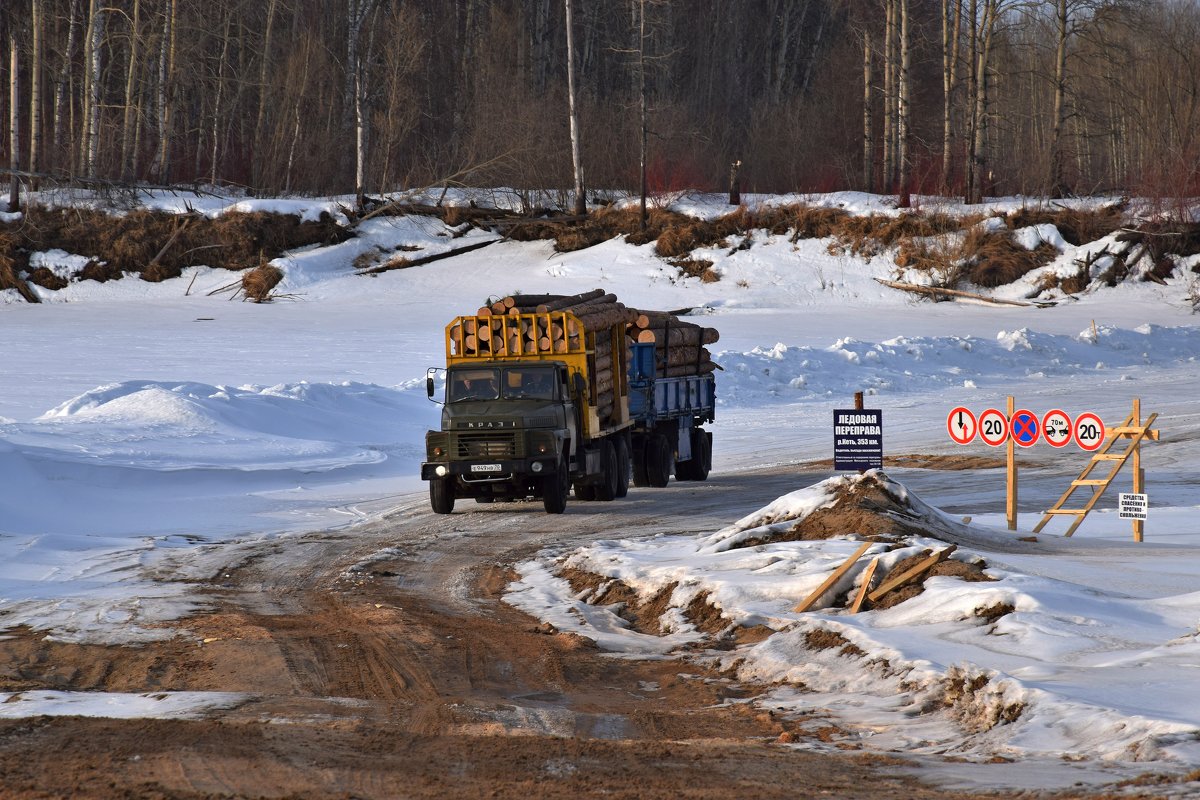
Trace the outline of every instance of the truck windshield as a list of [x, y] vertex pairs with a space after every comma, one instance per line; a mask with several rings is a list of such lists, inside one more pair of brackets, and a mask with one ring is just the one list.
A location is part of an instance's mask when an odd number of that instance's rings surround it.
[[499, 384], [499, 369], [473, 369], [452, 371], [448, 383], [448, 402], [452, 403], [461, 401], [476, 400], [494, 400], [498, 398]]
[[504, 396], [508, 398], [523, 399], [554, 400], [555, 371], [554, 367], [530, 367], [505, 369]]

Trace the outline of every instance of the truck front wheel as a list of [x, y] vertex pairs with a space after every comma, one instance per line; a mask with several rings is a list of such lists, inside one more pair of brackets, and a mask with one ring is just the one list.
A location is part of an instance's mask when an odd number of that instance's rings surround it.
[[560, 514], [564, 512], [567, 504], [568, 495], [570, 488], [568, 470], [565, 462], [560, 462], [557, 473], [546, 478], [543, 488], [543, 500], [545, 511], [550, 514]]
[[452, 512], [455, 499], [453, 491], [452, 478], [435, 478], [430, 481], [430, 498], [432, 510], [439, 514], [448, 514]]
[[601, 481], [596, 487], [596, 499], [602, 501], [611, 501], [617, 496], [619, 467], [617, 452], [612, 441], [607, 439], [601, 442]]

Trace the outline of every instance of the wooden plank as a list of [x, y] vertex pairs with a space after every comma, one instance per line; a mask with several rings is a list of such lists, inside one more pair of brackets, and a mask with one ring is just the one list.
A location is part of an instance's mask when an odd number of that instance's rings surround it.
[[857, 551], [840, 566], [813, 592], [803, 601], [794, 608], [794, 612], [807, 612], [826, 591], [852, 567], [859, 557], [865, 553], [875, 542], [868, 541], [863, 543]]
[[876, 602], [889, 592], [900, 587], [924, 573], [934, 566], [947, 558], [957, 549], [957, 545], [952, 544], [946, 548], [929, 556], [900, 575], [887, 580], [879, 587], [868, 594], [868, 601]]
[[[1136, 435], [1142, 431], [1142, 427], [1136, 426], [1125, 426], [1121, 427], [1105, 428], [1105, 436], [1114, 436], [1131, 437]], [[1145, 438], [1154, 441], [1160, 441], [1160, 431], [1156, 429], [1147, 431]]]
[[851, 613], [858, 613], [863, 607], [869, 591], [870, 584], [879, 563], [879, 558], [878, 556], [873, 559], [865, 570], [860, 588], [851, 608]]

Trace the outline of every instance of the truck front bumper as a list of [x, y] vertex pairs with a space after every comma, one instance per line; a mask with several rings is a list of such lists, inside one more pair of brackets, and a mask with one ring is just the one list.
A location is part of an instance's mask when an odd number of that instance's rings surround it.
[[553, 458], [543, 457], [539, 458], [492, 460], [483, 461], [425, 462], [421, 463], [421, 479], [428, 480], [450, 477], [460, 478], [467, 483], [510, 481], [517, 477], [539, 477], [555, 473], [557, 464]]

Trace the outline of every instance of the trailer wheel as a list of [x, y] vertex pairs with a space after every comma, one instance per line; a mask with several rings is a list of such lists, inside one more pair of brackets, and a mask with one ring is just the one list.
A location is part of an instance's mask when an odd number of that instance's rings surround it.
[[696, 473], [697, 459], [696, 461], [697, 452], [695, 449], [694, 437], [692, 440], [692, 458], [686, 461], [674, 461], [674, 468], [675, 476], [678, 481], [688, 481], [697, 480]]
[[615, 446], [617, 463], [617, 477], [615, 497], [620, 498], [627, 496], [629, 483], [631, 462], [629, 441], [626, 435], [618, 435]]
[[453, 489], [452, 478], [435, 478], [430, 481], [430, 499], [432, 510], [438, 514], [447, 514], [452, 513], [455, 499]]
[[693, 465], [690, 471], [692, 480], [705, 481], [709, 475], [711, 468], [712, 446], [710, 433], [701, 428], [697, 428], [692, 430], [691, 441], [693, 457], [692, 459]]
[[617, 495], [619, 478], [618, 458], [616, 448], [610, 439], [606, 439], [601, 442], [601, 458], [602, 482], [595, 487], [596, 499], [602, 501], [612, 501]]
[[666, 436], [655, 434], [648, 441], [646, 448], [646, 471], [648, 484], [653, 487], [660, 488], [667, 486], [669, 482], [673, 460], [670, 444]]
[[555, 474], [544, 479], [543, 494], [544, 510], [550, 514], [560, 514], [565, 511], [570, 487], [568, 470], [565, 462], [561, 462]]

